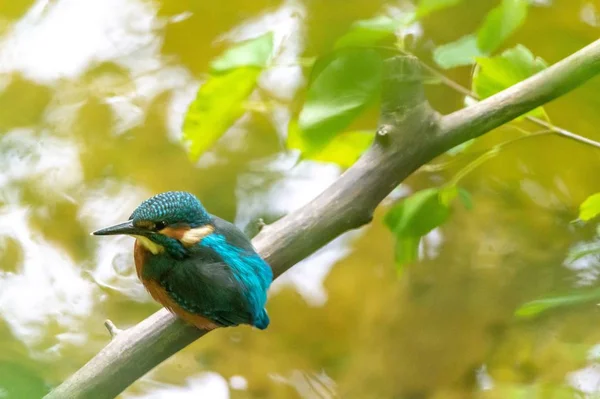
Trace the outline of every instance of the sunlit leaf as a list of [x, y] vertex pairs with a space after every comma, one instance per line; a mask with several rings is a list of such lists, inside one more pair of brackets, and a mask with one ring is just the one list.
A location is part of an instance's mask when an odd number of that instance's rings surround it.
[[439, 194], [440, 198], [440, 202], [446, 206], [449, 207], [454, 199], [458, 198], [466, 209], [470, 210], [473, 208], [473, 204], [471, 196], [469, 192], [466, 189], [453, 185], [451, 186], [447, 186], [440, 189]]
[[419, 191], [404, 199], [394, 206], [388, 213], [385, 218], [386, 223], [396, 234], [405, 235], [423, 236], [444, 222], [449, 215], [449, 208], [440, 199], [440, 189], [436, 188], [430, 188]]
[[315, 64], [312, 78], [308, 88], [307, 97], [299, 116], [299, 127], [307, 148], [311, 152], [318, 152], [341, 131], [347, 127], [365, 108], [377, 98], [380, 90], [382, 70], [382, 60], [379, 54], [371, 49], [341, 49], [326, 59]]
[[456, 41], [439, 46], [433, 52], [434, 61], [441, 67], [447, 69], [455, 67], [474, 64], [477, 57], [485, 55], [477, 46], [477, 38], [473, 35], [466, 35]]
[[438, 191], [439, 199], [442, 204], [448, 207], [453, 200], [458, 196], [458, 192], [459, 188], [455, 185], [451, 185], [453, 186], [448, 186], [444, 187]]
[[519, 307], [515, 312], [515, 316], [522, 318], [531, 318], [537, 316], [542, 313], [553, 309], [583, 304], [596, 301], [600, 301], [600, 290], [598, 289], [580, 293], [576, 293], [540, 299], [528, 302]]
[[480, 50], [485, 53], [491, 53], [497, 49], [516, 29], [520, 27], [525, 20], [527, 14], [528, 0], [502, 0], [501, 4], [488, 13], [484, 23], [478, 31], [477, 40], [477, 44]]
[[237, 68], [244, 67], [252, 67], [263, 68], [267, 67], [273, 51], [273, 33], [269, 32], [256, 38], [242, 42], [230, 48], [217, 58], [211, 64], [211, 72], [214, 74], [222, 74]]
[[350, 167], [372, 143], [375, 136], [374, 132], [364, 131], [353, 131], [351, 132], [344, 132], [339, 134], [330, 141], [322, 151], [314, 155], [312, 159], [318, 161], [335, 163], [343, 167]]
[[[472, 83], [473, 91], [482, 98], [489, 97], [541, 71], [547, 67], [546, 63], [543, 59], [536, 57], [525, 47], [520, 44], [515, 47], [504, 51], [501, 55], [493, 57], [481, 57], [477, 58], [477, 66], [474, 71]], [[540, 117], [545, 117], [546, 115], [542, 107], [540, 107], [528, 113]]]
[[586, 221], [590, 220], [600, 214], [600, 193], [596, 193], [588, 197], [580, 206], [579, 213], [579, 217], [582, 221]]
[[445, 222], [450, 214], [450, 208], [442, 199], [440, 195], [440, 190], [436, 188], [430, 188], [415, 193], [396, 204], [386, 215], [384, 220], [386, 224], [394, 234], [397, 240], [396, 251], [396, 260], [399, 266], [403, 264], [416, 260], [420, 238]]
[[459, 4], [463, 0], [419, 0], [418, 2], [416, 14], [418, 18], [423, 17], [433, 12]]
[[342, 36], [336, 41], [335, 48], [339, 48], [355, 46], [373, 46], [388, 38], [394, 38], [394, 34], [401, 26], [406, 26], [414, 20], [414, 15], [408, 14], [400, 19], [395, 19], [385, 16], [379, 16], [371, 19], [358, 21], [353, 24], [347, 33]]
[[291, 149], [297, 149], [301, 151], [302, 155], [302, 159], [309, 159], [322, 162], [334, 163], [346, 168], [352, 165], [370, 145], [375, 137], [375, 133], [371, 131], [362, 131], [344, 132], [337, 135], [321, 149], [315, 152], [311, 150], [311, 146], [300, 133], [297, 122], [291, 121], [289, 127], [287, 141], [287, 147]]
[[190, 105], [184, 120], [183, 129], [184, 139], [190, 142], [190, 155], [192, 159], [196, 159], [216, 142], [245, 111], [244, 102], [252, 92], [262, 69], [249, 67], [235, 69], [223, 75], [212, 76], [201, 86], [194, 101]]

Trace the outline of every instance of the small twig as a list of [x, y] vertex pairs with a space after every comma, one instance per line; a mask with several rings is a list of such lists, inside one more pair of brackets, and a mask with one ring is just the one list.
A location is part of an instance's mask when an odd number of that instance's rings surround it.
[[573, 133], [564, 129], [553, 125], [541, 119], [534, 117], [530, 116], [526, 116], [527, 119], [537, 124], [553, 131], [553, 133], [558, 134], [558, 135], [581, 143], [593, 146], [594, 147], [600, 149], [600, 143], [596, 141], [590, 139]]
[[116, 326], [111, 320], [107, 319], [108, 320], [105, 320], [104, 324], [108, 331], [112, 339], [113, 337], [113, 340], [116, 336], [122, 332], [124, 331], [120, 329], [116, 327]]
[[[443, 170], [447, 169], [459, 163], [464, 163], [464, 158], [469, 157], [469, 156], [474, 158], [474, 162], [481, 156], [491, 150], [487, 149], [482, 149], [484, 150], [472, 151], [462, 154], [462, 157], [454, 157], [449, 160], [436, 163], [432, 163], [424, 165], [418, 171], [431, 172], [439, 172]], [[547, 129], [539, 131], [531, 132], [516, 125], [505, 125], [506, 128], [510, 128], [515, 130], [522, 134], [525, 136], [520, 138], [529, 137], [527, 136], [536, 135], [539, 133], [549, 134], [554, 133], [551, 129]], [[515, 140], [510, 140], [498, 145], [510, 144]]]
[[258, 228], [258, 232], [260, 232], [264, 229], [263, 228], [267, 226], [263, 218], [258, 218], [256, 222], [257, 228]]
[[457, 185], [458, 182], [468, 174], [485, 162], [499, 154], [503, 148], [513, 145], [523, 140], [545, 135], [554, 134], [555, 132], [550, 129], [519, 137], [499, 144], [493, 147], [468, 164], [456, 173], [447, 185], [452, 186]]
[[[590, 145], [596, 148], [600, 149], [600, 143], [580, 135], [576, 134], [536, 117], [525, 115], [524, 118], [538, 125], [551, 130], [558, 135], [584, 144]], [[423, 68], [433, 74], [441, 80], [443, 84], [460, 93], [478, 102], [482, 99], [477, 94], [448, 77], [430, 65], [419, 59]], [[412, 53], [402, 50], [398, 50], [403, 54], [409, 55]]]

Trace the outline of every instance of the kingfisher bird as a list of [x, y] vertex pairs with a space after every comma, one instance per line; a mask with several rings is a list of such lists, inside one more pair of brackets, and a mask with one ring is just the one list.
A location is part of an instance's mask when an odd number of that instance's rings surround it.
[[148, 198], [137, 207], [126, 222], [95, 231], [92, 235], [129, 235], [136, 238], [134, 246], [134, 261], [138, 277], [152, 297], [170, 311], [185, 321], [203, 330], [248, 324], [262, 330], [268, 327], [270, 320], [265, 308], [268, 289], [273, 279], [272, 270], [256, 251], [248, 237], [232, 223], [208, 213], [198, 198], [189, 192], [179, 191], [169, 191]]

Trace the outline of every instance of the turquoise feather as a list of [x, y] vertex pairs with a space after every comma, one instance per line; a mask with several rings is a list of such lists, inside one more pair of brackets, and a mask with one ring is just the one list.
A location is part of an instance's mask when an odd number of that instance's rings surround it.
[[271, 269], [260, 256], [246, 249], [232, 245], [223, 234], [214, 233], [200, 241], [200, 245], [204, 247], [210, 248], [216, 252], [230, 268], [234, 277], [244, 290], [244, 296], [248, 302], [254, 325], [259, 328], [264, 329], [269, 325], [269, 318], [264, 308], [267, 299], [266, 292], [273, 278]]

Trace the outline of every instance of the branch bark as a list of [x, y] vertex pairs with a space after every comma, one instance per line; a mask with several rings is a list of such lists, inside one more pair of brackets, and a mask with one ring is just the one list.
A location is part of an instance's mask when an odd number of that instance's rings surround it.
[[[381, 117], [376, 139], [370, 149], [330, 187], [309, 203], [265, 228], [252, 240], [258, 251], [272, 267], [276, 277], [339, 235], [369, 222], [376, 207], [395, 187], [418, 168], [457, 144], [481, 135], [577, 87], [600, 72], [600, 39], [540, 73], [496, 95], [467, 108], [442, 117], [431, 109], [424, 96], [419, 61], [411, 57], [396, 57], [387, 61], [384, 76]], [[78, 371], [47, 395], [46, 399], [113, 398], [154, 367], [206, 333], [184, 323], [162, 309], [135, 326], [116, 335], [108, 345]]]

